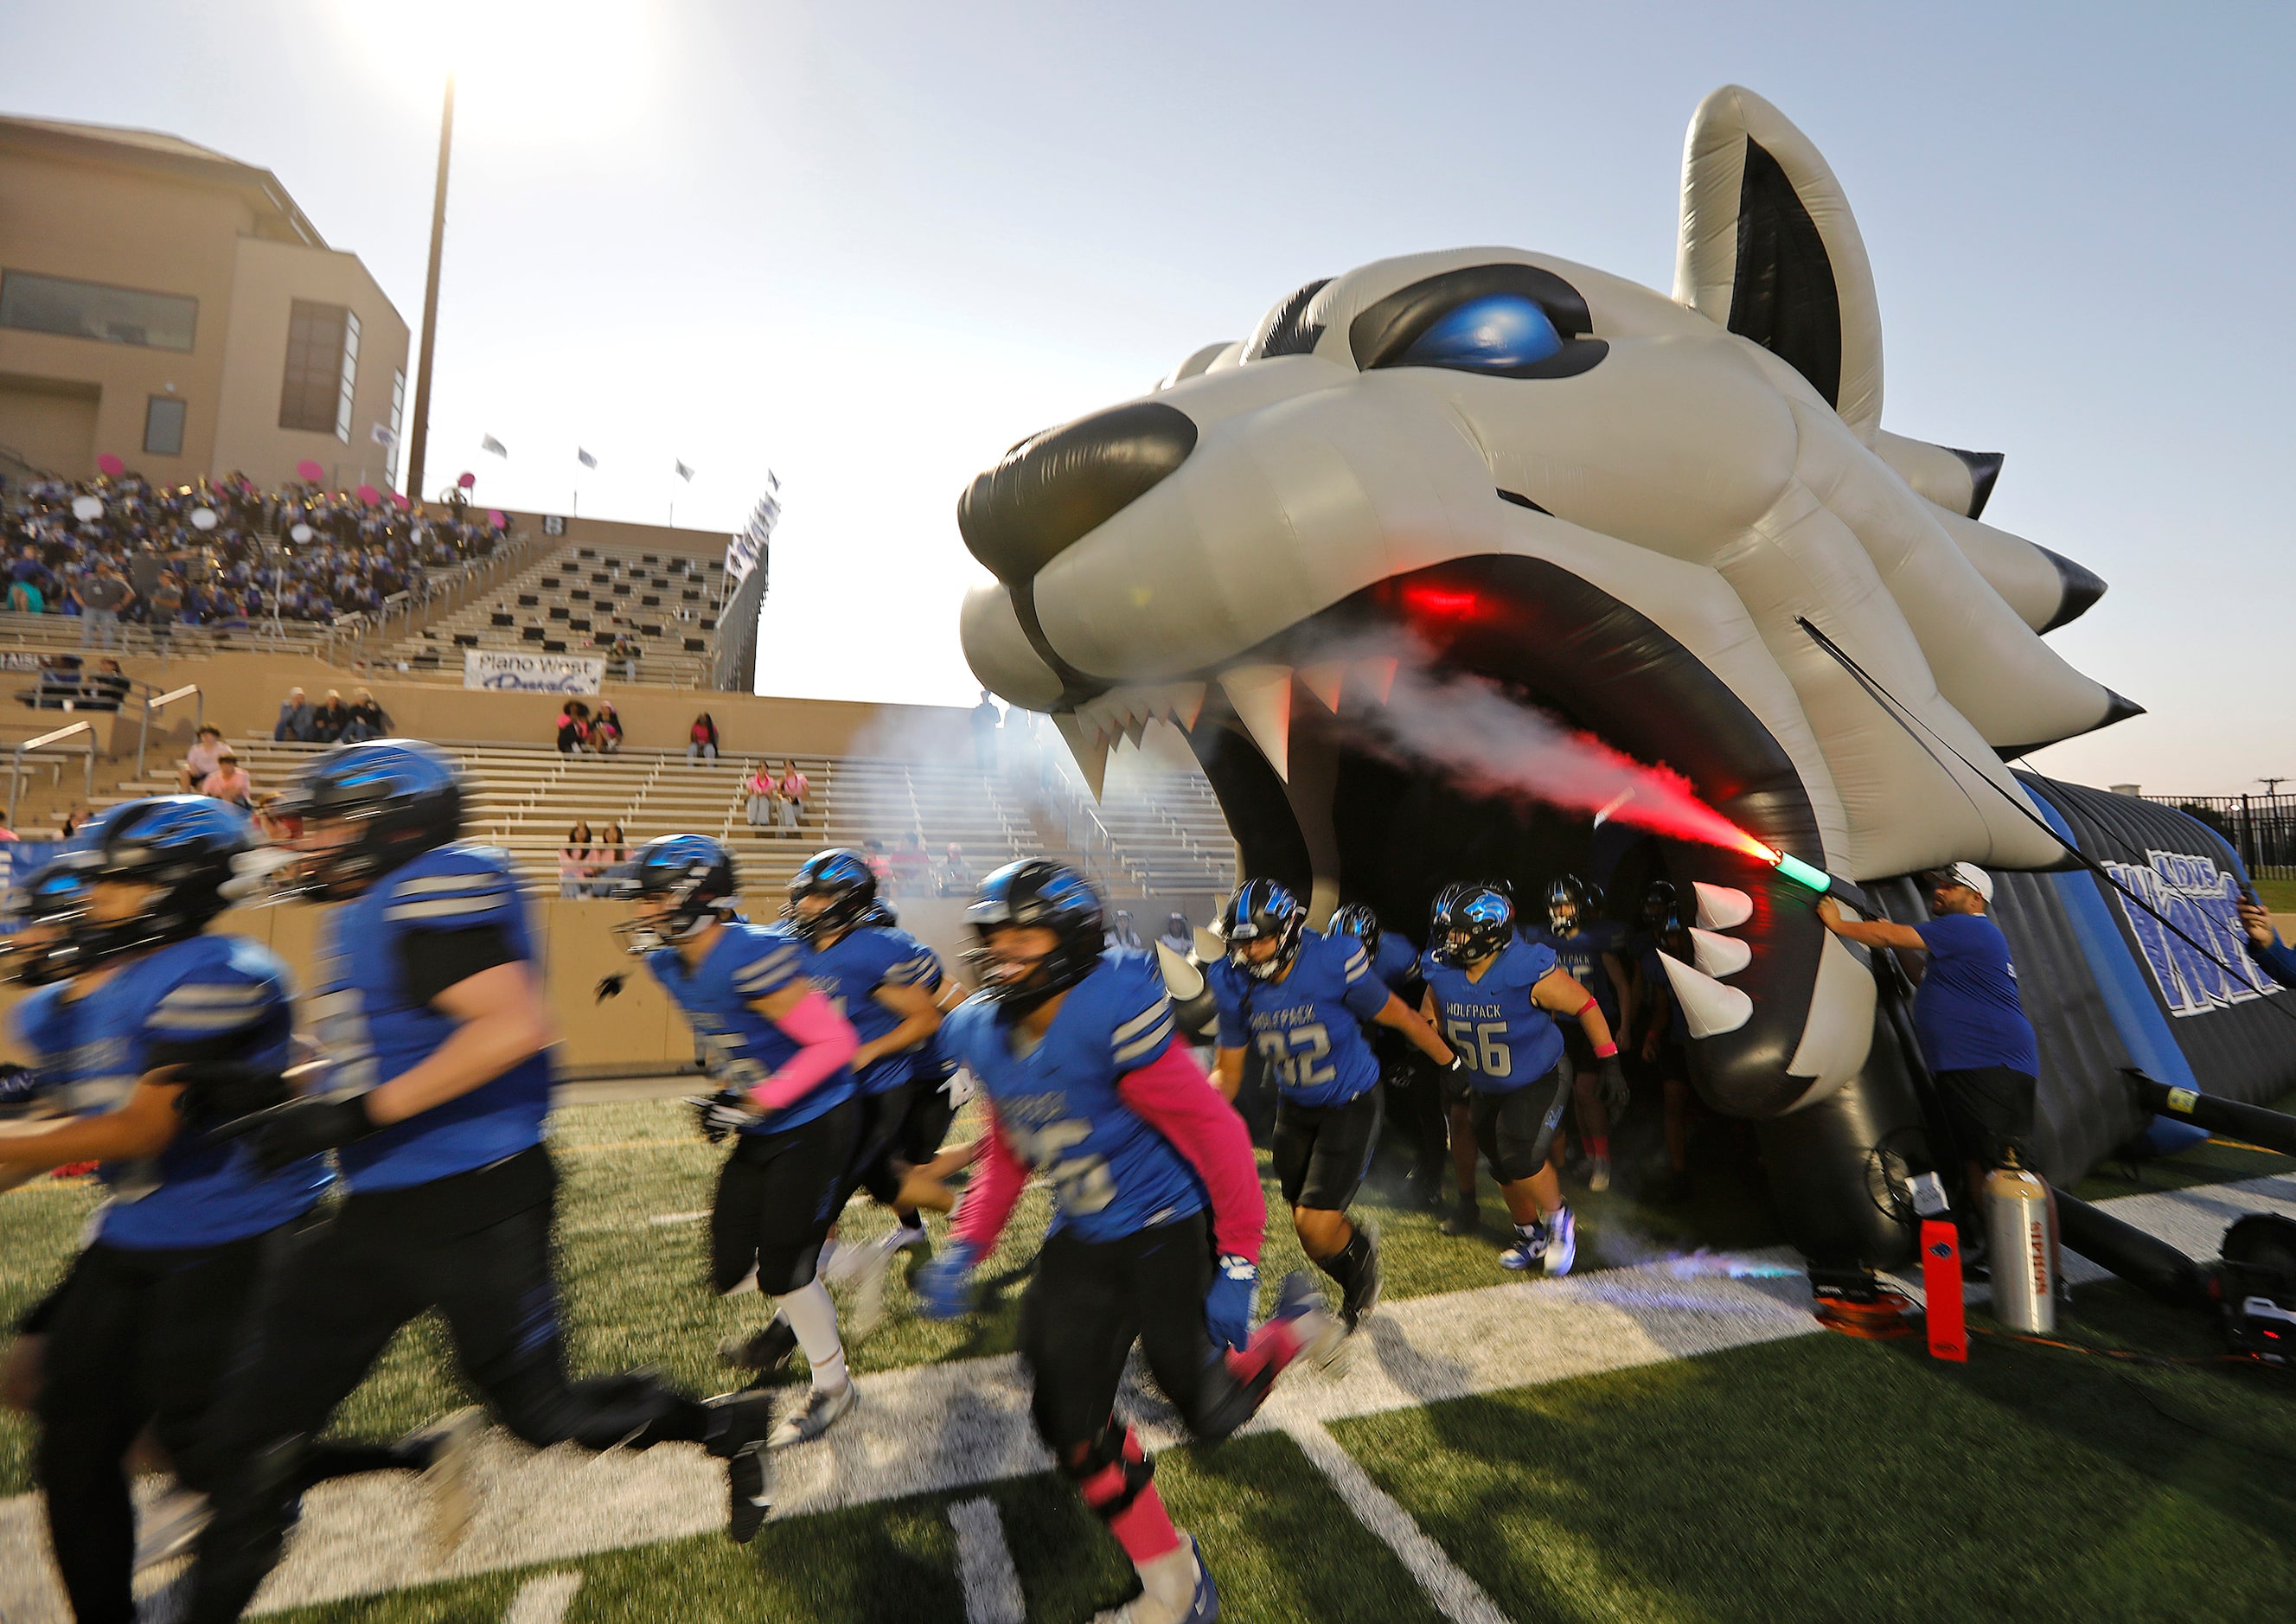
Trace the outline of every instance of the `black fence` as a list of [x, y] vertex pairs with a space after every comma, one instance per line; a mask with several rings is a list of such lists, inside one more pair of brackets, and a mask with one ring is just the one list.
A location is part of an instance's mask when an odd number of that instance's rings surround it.
[[2212, 827], [2234, 847], [2252, 875], [2278, 879], [2296, 878], [2296, 794], [2179, 797], [2150, 795], [2142, 798], [2175, 808]]

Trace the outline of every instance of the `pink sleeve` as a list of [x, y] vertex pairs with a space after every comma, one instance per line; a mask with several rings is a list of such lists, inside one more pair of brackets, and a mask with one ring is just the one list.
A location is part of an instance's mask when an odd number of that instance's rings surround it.
[[809, 990], [793, 1009], [775, 1020], [775, 1024], [800, 1045], [800, 1052], [750, 1091], [751, 1099], [764, 1110], [784, 1108], [827, 1079], [849, 1061], [858, 1046], [857, 1034], [818, 988]]
[[1257, 1262], [1260, 1255], [1267, 1220], [1266, 1205], [1248, 1130], [1240, 1116], [1212, 1086], [1184, 1045], [1175, 1041], [1156, 1061], [1123, 1077], [1118, 1084], [1119, 1096], [1178, 1149], [1203, 1181], [1211, 1199], [1215, 1243], [1220, 1254], [1238, 1254]]
[[952, 1234], [974, 1248], [976, 1258], [985, 1257], [993, 1250], [1024, 1186], [1028, 1170], [1006, 1142], [1001, 1125], [992, 1108], [977, 1169], [952, 1220]]

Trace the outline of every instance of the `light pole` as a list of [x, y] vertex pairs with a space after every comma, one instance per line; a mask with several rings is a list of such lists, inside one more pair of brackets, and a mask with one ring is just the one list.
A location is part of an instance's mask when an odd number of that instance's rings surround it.
[[418, 361], [419, 373], [414, 407], [413, 439], [407, 478], [407, 496], [418, 504], [422, 501], [437, 317], [454, 115], [455, 78], [449, 71], [445, 86]]

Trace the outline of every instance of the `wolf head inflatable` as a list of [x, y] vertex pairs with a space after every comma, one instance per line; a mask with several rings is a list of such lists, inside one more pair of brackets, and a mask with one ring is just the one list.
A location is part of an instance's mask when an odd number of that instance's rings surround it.
[[[1883, 431], [1882, 332], [1867, 255], [1836, 177], [1805, 136], [1759, 96], [1726, 86], [1700, 106], [1688, 134], [1674, 296], [1536, 251], [1474, 247], [1383, 260], [1292, 292], [1245, 340], [1201, 349], [1146, 396], [1029, 438], [972, 482], [958, 508], [964, 542], [996, 578], [964, 605], [964, 644], [980, 680], [1016, 705], [1052, 713], [1095, 784], [1111, 742], [1160, 715], [1187, 729], [1243, 846], [1246, 865], [1311, 892], [1319, 919], [1344, 895], [1411, 919], [1446, 874], [1398, 851], [1479, 846], [1464, 814], [1349, 750], [1340, 715], [1382, 701], [1391, 664], [1327, 658], [1366, 628], [1404, 629], [1449, 668], [1473, 672], [1644, 761], [1668, 763], [1745, 830], [1854, 879], [1895, 875], [1951, 860], [2032, 869], [2061, 857], [2000, 758], [2112, 723], [2136, 709], [2065, 663], [2041, 639], [2104, 591], [2079, 564], [1979, 521], [2000, 462]], [[1875, 1029], [1874, 977], [1776, 879], [1735, 852], [1669, 843], [1669, 876], [1745, 892], [1752, 905], [1718, 960], [1733, 978], [1693, 1057], [1702, 1091], [1727, 1111], [1769, 1117], [1824, 1099], [1866, 1069]], [[1948, 750], [1926, 747], [1820, 645], [1813, 627], [1848, 652]], [[1693, 972], [1677, 980], [1691, 1007], [1717, 985]]]

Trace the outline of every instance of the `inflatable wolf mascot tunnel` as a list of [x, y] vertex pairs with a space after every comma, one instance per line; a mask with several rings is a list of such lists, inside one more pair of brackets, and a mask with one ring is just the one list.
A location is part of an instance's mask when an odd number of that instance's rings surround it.
[[[1701, 904], [1700, 964], [1666, 964], [1691, 1021], [1693, 1083], [1714, 1109], [1759, 1122], [1766, 1167], [1795, 1240], [1816, 1262], [1890, 1266], [1913, 1255], [1906, 1173], [1936, 1166], [1896, 974], [1822, 930], [1808, 890], [1740, 850], [1620, 832], [1513, 798], [1479, 797], [1365, 744], [1364, 715], [1388, 700], [1396, 660], [1362, 653], [1385, 636], [1688, 779], [1701, 798], [1763, 842], [1857, 882], [1901, 922], [1923, 917], [1913, 873], [1959, 859], [1990, 869], [2042, 1056], [2039, 1160], [2053, 1180], [2071, 1181], [2144, 1126], [2127, 1071], [2256, 1103], [2296, 1085], [2296, 1034], [2233, 932], [2241, 859], [2212, 830], [2168, 808], [2010, 771], [2005, 759], [2138, 713], [2042, 641], [2097, 601], [2105, 584], [2072, 561], [1980, 521], [2001, 462], [1882, 430], [1882, 335], [1867, 253], [1839, 182], [1802, 132], [1751, 92], [1727, 86], [1705, 99], [1687, 135], [1674, 296], [1534, 251], [1474, 247], [1384, 260], [1296, 290], [1245, 340], [1204, 347], [1144, 397], [1030, 437], [973, 481], [958, 508], [964, 542], [996, 578], [964, 604], [963, 641], [980, 679], [1014, 705], [1051, 714], [1097, 791], [1111, 744], [1160, 717], [1185, 730], [1240, 842], [1244, 869], [1311, 894], [1318, 924], [1341, 901], [1363, 901], [1414, 936], [1443, 883], [1503, 874], [1525, 896], [1558, 872], [1609, 872], [1613, 897], [1664, 877]], [[2196, 949], [2068, 854], [2091, 857], [2202, 946]]]

